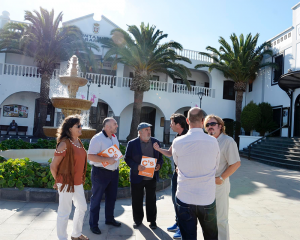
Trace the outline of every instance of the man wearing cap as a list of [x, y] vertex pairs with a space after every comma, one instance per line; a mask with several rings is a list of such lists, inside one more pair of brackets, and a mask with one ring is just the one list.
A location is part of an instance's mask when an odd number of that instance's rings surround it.
[[[153, 229], [157, 228], [156, 221], [157, 216], [156, 199], [156, 182], [159, 178], [159, 171], [163, 163], [162, 154], [154, 149], [153, 148], [154, 143], [159, 143], [159, 141], [151, 136], [151, 126], [153, 125], [143, 122], [138, 125], [138, 137], [132, 140], [128, 143], [125, 155], [125, 160], [128, 165], [131, 169], [130, 174], [131, 189], [132, 201], [132, 206], [134, 225], [134, 229], [141, 225], [144, 215], [143, 208], [143, 204], [144, 188], [146, 193], [146, 211], [147, 221], [150, 222], [149, 227]], [[138, 175], [139, 171], [145, 170], [145, 166], [141, 165], [142, 156], [145, 156], [158, 159], [157, 161], [153, 178]]]

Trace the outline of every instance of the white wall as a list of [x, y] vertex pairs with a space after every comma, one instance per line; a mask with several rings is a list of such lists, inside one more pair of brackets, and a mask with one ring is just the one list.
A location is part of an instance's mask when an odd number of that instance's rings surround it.
[[18, 54], [8, 53], [6, 55], [5, 62], [11, 64], [23, 65], [30, 66], [36, 66], [36, 63], [35, 63], [33, 58], [26, 56]]
[[[132, 118], [133, 104], [130, 104], [123, 110], [120, 116], [119, 135], [119, 140], [126, 140], [126, 137], [129, 135]], [[161, 110], [156, 106], [152, 104], [144, 102], [142, 106], [147, 106], [152, 107], [156, 109], [155, 129], [154, 135], [155, 133], [155, 136], [153, 136], [159, 140], [159, 141], [163, 141], [163, 133], [164, 127], [160, 127], [160, 123], [161, 117], [165, 117]]]
[[[35, 108], [35, 98], [39, 98], [39, 94], [32, 92], [20, 92], [14, 94], [10, 96], [0, 105], [1, 111], [0, 124], [3, 125], [9, 125], [12, 120], [14, 119], [19, 126], [28, 126], [27, 136], [28, 135], [32, 135], [33, 133], [34, 118]], [[28, 118], [8, 117], [4, 117], [3, 114], [3, 106], [5, 105], [9, 105], [11, 104], [22, 105], [28, 107]]]

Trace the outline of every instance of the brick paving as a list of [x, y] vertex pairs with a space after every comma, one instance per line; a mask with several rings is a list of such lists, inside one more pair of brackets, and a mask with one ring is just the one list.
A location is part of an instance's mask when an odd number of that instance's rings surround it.
[[[231, 178], [230, 211], [230, 234], [231, 240], [249, 240], [253, 239], [258, 240], [270, 239], [275, 240], [300, 240], [300, 172], [278, 168], [251, 161], [242, 158], [242, 166]], [[53, 203], [15, 202], [13, 201], [0, 201], [0, 240], [32, 240], [36, 239], [41, 240], [48, 240], [57, 239], [56, 234], [56, 216], [57, 204]], [[101, 213], [99, 226], [102, 232], [100, 236], [90, 233], [88, 222], [89, 215], [87, 211], [82, 232], [92, 240], [97, 239], [97, 240], [106, 239], [110, 240], [125, 239], [136, 240], [145, 239], [149, 240], [162, 239], [172, 239], [173, 234], [166, 231], [167, 227], [174, 223], [174, 213], [171, 198], [171, 187], [157, 193], [158, 218], [157, 223], [159, 227], [155, 230], [151, 230], [148, 226], [148, 222], [144, 221], [142, 226], [138, 229], [133, 229], [132, 222], [131, 199], [119, 199], [116, 203], [115, 214], [116, 220], [123, 222], [120, 228], [105, 225], [103, 210]], [[68, 232], [70, 236], [72, 225], [73, 211], [69, 221]], [[203, 239], [199, 225], [198, 230], [198, 239]], [[104, 203], [102, 203], [102, 210]]]

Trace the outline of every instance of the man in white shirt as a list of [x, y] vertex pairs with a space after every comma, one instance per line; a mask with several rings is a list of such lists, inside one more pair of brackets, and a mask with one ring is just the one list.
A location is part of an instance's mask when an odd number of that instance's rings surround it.
[[179, 226], [183, 240], [197, 240], [197, 218], [201, 225], [204, 239], [218, 240], [218, 234], [216, 213], [215, 192], [215, 175], [219, 164], [220, 156], [218, 143], [216, 139], [208, 135], [203, 132], [204, 111], [196, 107], [189, 110], [187, 120], [189, 126], [189, 130], [187, 134], [178, 138], [173, 141], [172, 148], [173, 157], [178, 169], [178, 179], [176, 196], [178, 220]]
[[[117, 227], [121, 226], [121, 223], [116, 221], [114, 218], [114, 211], [117, 194], [119, 175], [119, 160], [117, 160], [113, 157], [103, 157], [96, 155], [99, 153], [116, 144], [119, 149], [119, 143], [115, 134], [117, 131], [118, 124], [117, 124], [116, 120], [110, 117], [103, 120], [103, 128], [101, 132], [97, 134], [92, 138], [89, 146], [88, 155], [88, 160], [90, 160], [90, 165], [92, 165], [92, 173], [91, 177], [92, 183], [92, 195], [90, 201], [90, 216], [89, 220], [90, 230], [95, 234], [101, 234], [101, 230], [99, 229], [98, 225], [100, 210], [100, 203], [102, 199], [103, 193], [105, 193], [105, 224], [110, 225]], [[103, 165], [103, 162], [107, 162], [108, 165]]]
[[224, 121], [220, 117], [213, 115], [208, 115], [205, 119], [204, 123], [205, 129], [208, 133], [210, 135], [216, 138], [219, 144], [220, 150], [220, 163], [216, 173], [215, 179], [216, 185], [216, 200], [217, 214], [218, 236], [219, 240], [229, 240], [228, 209], [229, 211], [229, 200], [230, 184], [229, 177], [241, 166], [237, 145], [233, 138], [226, 135], [225, 130]]

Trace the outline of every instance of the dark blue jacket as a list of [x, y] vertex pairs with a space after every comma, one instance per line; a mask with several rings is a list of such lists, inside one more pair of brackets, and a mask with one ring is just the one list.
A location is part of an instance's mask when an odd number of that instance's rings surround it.
[[[141, 163], [142, 157], [141, 146], [140, 139], [139, 137], [135, 139], [134, 139], [129, 142], [128, 143], [126, 150], [124, 161], [125, 159], [125, 161], [131, 169], [130, 172], [130, 179], [131, 183], [139, 183], [143, 180], [143, 176], [138, 175], [138, 167]], [[157, 160], [157, 164], [161, 164], [160, 165], [161, 168], [163, 164], [163, 159], [162, 154], [157, 151], [153, 149], [154, 153], [154, 158], [158, 159]], [[156, 142], [160, 145], [159, 141], [151, 136], [152, 145]], [[155, 171], [154, 173], [157, 181], [159, 180], [159, 171]]]

